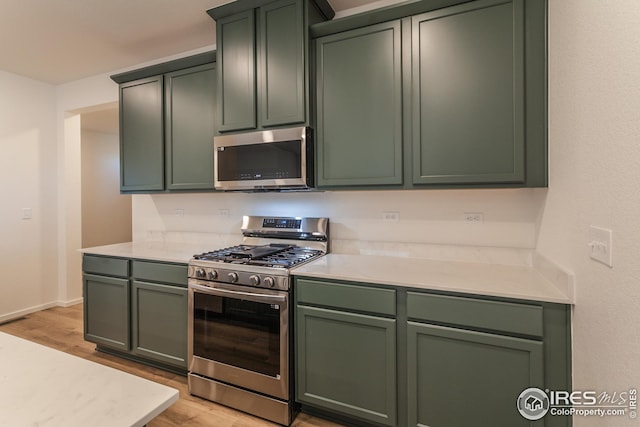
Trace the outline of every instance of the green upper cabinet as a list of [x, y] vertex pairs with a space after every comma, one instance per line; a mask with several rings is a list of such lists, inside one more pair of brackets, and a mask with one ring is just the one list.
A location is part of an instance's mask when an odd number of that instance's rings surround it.
[[165, 107], [166, 189], [173, 190], [214, 189], [213, 171], [213, 137], [215, 132], [214, 119], [216, 112], [215, 94], [216, 90], [216, 68], [214, 63], [165, 74]]
[[256, 55], [255, 40], [255, 14], [253, 9], [238, 14], [221, 19], [216, 22], [217, 60], [220, 66], [219, 87], [219, 109], [218, 116], [219, 123], [218, 132], [224, 132], [256, 128], [256, 99], [255, 66]]
[[200, 54], [112, 76], [113, 80], [120, 84], [120, 133], [121, 193], [145, 193], [179, 190], [213, 190], [213, 138], [215, 131], [216, 101], [216, 74], [215, 51]]
[[402, 183], [402, 113], [401, 30], [400, 21], [393, 21], [323, 37], [316, 40], [317, 142], [317, 168], [318, 186], [325, 187], [348, 185], [385, 185]]
[[258, 8], [260, 34], [260, 48], [258, 82], [260, 103], [260, 119], [262, 126], [267, 127], [289, 124], [304, 123], [307, 117], [306, 110], [307, 101], [305, 67], [305, 57], [308, 40], [304, 26], [303, 3], [299, 0], [281, 0]]
[[156, 76], [127, 83], [120, 86], [120, 143], [121, 191], [151, 191], [164, 189], [164, 134], [163, 111], [163, 76]]
[[413, 181], [420, 184], [459, 183], [525, 183], [524, 90], [524, 37], [523, 0], [508, 2], [491, 0], [475, 2], [413, 17], [412, 28], [413, 58]]
[[378, 9], [315, 25], [310, 30], [316, 49], [317, 182], [325, 188], [538, 187], [547, 185], [547, 131], [546, 0], [442, 0], [437, 2], [422, 0]]
[[218, 133], [228, 133], [270, 128], [295, 124], [310, 124], [308, 59], [309, 43], [308, 26], [331, 18], [334, 14], [326, 0], [282, 0], [271, 2], [244, 0], [226, 4], [208, 11], [212, 18], [216, 20], [217, 54], [219, 69]]

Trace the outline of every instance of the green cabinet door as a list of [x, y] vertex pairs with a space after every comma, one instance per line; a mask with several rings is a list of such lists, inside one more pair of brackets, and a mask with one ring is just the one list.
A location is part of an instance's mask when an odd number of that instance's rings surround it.
[[121, 178], [121, 191], [151, 191], [164, 189], [164, 131], [163, 108], [163, 76], [158, 76], [139, 80], [120, 85], [120, 144]]
[[132, 317], [131, 321], [132, 337], [132, 351], [136, 355], [181, 368], [187, 369], [187, 288], [139, 281], [133, 281], [132, 288]]
[[280, 0], [258, 8], [258, 27], [260, 31], [258, 81], [260, 104], [259, 112], [261, 126], [266, 127], [299, 123], [303, 123], [306, 117], [305, 50], [305, 43], [308, 39], [304, 30], [303, 5], [301, 0]]
[[524, 0], [481, 0], [412, 17], [413, 98], [413, 184], [474, 184], [525, 183], [525, 150], [524, 37]]
[[108, 347], [120, 350], [129, 351], [130, 347], [129, 323], [130, 315], [129, 280], [125, 279], [89, 274], [85, 274], [83, 278], [84, 314], [84, 336], [85, 340]]
[[391, 319], [299, 305], [296, 309], [296, 391], [299, 402], [360, 419], [390, 426], [396, 425], [396, 321]]
[[216, 24], [217, 46], [217, 57], [219, 77], [218, 104], [219, 108], [218, 117], [218, 132], [233, 131], [256, 128], [256, 84], [255, 71], [256, 65], [255, 26], [255, 12], [254, 9], [217, 20]]
[[165, 121], [166, 131], [165, 135], [166, 159], [166, 189], [173, 190], [214, 189], [213, 172], [213, 150], [214, 124], [216, 116], [216, 69], [214, 63], [165, 74]]
[[402, 184], [402, 66], [400, 21], [394, 21], [322, 37], [316, 40], [317, 148], [317, 181], [319, 187]]
[[[533, 424], [521, 416], [516, 407], [517, 398], [522, 391], [530, 387], [544, 388], [543, 355], [543, 342], [412, 322], [408, 322], [407, 333], [407, 370], [409, 426], [474, 426], [479, 424], [490, 426], [529, 426]], [[537, 421], [534, 425], [543, 425], [543, 420]]]

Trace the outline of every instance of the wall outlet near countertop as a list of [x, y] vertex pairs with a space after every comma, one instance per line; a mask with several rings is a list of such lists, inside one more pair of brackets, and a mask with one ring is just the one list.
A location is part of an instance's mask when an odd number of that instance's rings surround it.
[[484, 214], [481, 212], [464, 212], [463, 215], [464, 222], [474, 224], [482, 224], [484, 220]]
[[611, 267], [612, 267], [612, 230], [594, 226], [590, 226], [589, 231], [589, 244], [588, 242], [590, 257], [593, 259]]
[[382, 212], [382, 218], [384, 222], [398, 222], [399, 220], [399, 212], [391, 211], [384, 211], [386, 212]]

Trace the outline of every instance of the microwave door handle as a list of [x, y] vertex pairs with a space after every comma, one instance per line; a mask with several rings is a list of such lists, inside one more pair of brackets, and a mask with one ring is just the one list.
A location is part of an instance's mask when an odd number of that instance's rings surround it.
[[195, 284], [191, 284], [190, 287], [204, 293], [224, 297], [226, 296], [238, 299], [244, 299], [256, 302], [267, 302], [265, 303], [278, 302], [282, 303], [286, 302], [286, 295], [276, 295], [264, 294], [241, 291], [237, 291], [219, 288], [214, 288]]

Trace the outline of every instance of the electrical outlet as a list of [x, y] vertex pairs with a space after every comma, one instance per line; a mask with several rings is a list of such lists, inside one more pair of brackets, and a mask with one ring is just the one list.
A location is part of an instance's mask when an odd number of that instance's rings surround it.
[[178, 209], [175, 209], [175, 215], [181, 217], [185, 216], [184, 215], [184, 209], [180, 208], [176, 208]]
[[32, 219], [32, 209], [30, 208], [22, 208], [22, 219]]
[[218, 215], [221, 217], [228, 217], [230, 216], [230, 212], [229, 209], [219, 209], [218, 211]]
[[387, 211], [382, 213], [382, 217], [383, 221], [388, 222], [398, 222], [399, 220], [399, 212], [389, 211]]
[[465, 212], [463, 215], [464, 221], [467, 223], [475, 224], [479, 224], [483, 223], [484, 219], [484, 216], [482, 212]]
[[604, 264], [612, 268], [612, 230], [594, 226], [590, 226], [589, 233], [589, 242], [588, 244], [591, 258]]

